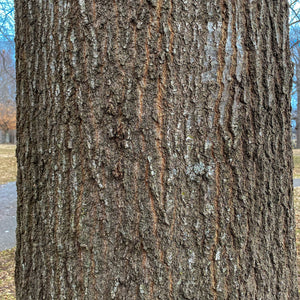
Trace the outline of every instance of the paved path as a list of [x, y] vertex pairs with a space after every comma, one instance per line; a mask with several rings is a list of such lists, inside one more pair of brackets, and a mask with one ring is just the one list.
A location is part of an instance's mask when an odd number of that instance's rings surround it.
[[[16, 186], [15, 181], [4, 185], [0, 185], [0, 251], [14, 247], [16, 242], [15, 240], [16, 218], [16, 210], [17, 206], [16, 202], [17, 196], [16, 190]], [[294, 179], [293, 181], [294, 187], [300, 187], [300, 179]]]
[[299, 187], [300, 185], [300, 179], [293, 179], [293, 183], [294, 187]]
[[4, 185], [0, 185], [0, 251], [14, 247], [16, 243], [15, 239], [16, 219], [16, 210], [17, 206], [16, 202], [17, 196], [16, 190], [16, 186], [15, 181]]

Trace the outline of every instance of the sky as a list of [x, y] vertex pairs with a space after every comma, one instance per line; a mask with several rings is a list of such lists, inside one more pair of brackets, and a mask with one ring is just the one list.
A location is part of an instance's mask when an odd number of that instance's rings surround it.
[[0, 0], [0, 40], [3, 40], [8, 39], [12, 41], [14, 38], [15, 23], [14, 18], [14, 1], [12, 0]]

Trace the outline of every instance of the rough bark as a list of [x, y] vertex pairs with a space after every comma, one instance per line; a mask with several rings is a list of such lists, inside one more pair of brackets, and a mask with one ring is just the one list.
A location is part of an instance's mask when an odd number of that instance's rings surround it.
[[300, 67], [299, 63], [296, 63], [296, 83], [297, 101], [297, 107], [296, 124], [296, 148], [299, 149], [300, 147]]
[[151, 0], [132, 1], [70, 0], [56, 1], [18, 0], [16, 6], [17, 85], [18, 121], [18, 195], [16, 269], [17, 299], [298, 299], [296, 276], [295, 224], [292, 196], [292, 156], [290, 136], [290, 106], [291, 68], [288, 39], [288, 1], [237, 1], [221, 0], [199, 1]]

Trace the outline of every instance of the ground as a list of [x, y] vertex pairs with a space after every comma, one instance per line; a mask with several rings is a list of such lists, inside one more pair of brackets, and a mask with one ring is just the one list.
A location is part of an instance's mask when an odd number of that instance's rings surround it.
[[14, 248], [0, 252], [0, 299], [2, 300], [7, 299], [15, 299], [14, 293], [15, 295], [14, 276], [14, 265], [15, 267], [14, 260], [15, 248]]
[[[14, 256], [15, 248], [0, 252], [0, 299], [6, 300], [15, 299], [14, 295], [15, 291], [14, 280]], [[15, 151], [16, 147], [13, 145], [0, 145], [0, 184], [4, 184], [16, 180], [17, 164], [16, 165]]]
[[296, 178], [300, 178], [300, 149], [295, 149], [293, 150], [294, 162], [294, 166], [293, 177]]
[[[15, 248], [0, 252], [0, 299], [6, 300], [15, 299], [14, 294], [14, 254]], [[0, 145], [0, 185], [11, 181], [16, 181], [16, 167], [15, 150], [15, 146], [7, 145]], [[294, 197], [296, 220], [296, 228], [297, 248], [298, 258], [297, 256], [298, 272], [298, 281], [300, 287], [300, 218], [300, 187], [296, 187], [298, 188], [294, 188]], [[296, 149], [298, 150], [294, 150], [294, 178], [300, 178], [300, 149]]]
[[17, 164], [16, 165], [15, 151], [16, 147], [13, 145], [0, 145], [0, 184], [2, 184], [16, 180]]

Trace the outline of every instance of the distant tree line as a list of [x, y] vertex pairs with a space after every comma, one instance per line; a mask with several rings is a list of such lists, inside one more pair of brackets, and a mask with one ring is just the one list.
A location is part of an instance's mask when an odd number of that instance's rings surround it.
[[10, 0], [0, 1], [0, 129], [1, 133], [0, 138], [1, 143], [15, 143], [16, 115], [16, 106], [15, 97], [16, 91], [15, 68], [15, 54], [14, 31], [14, 2]]
[[300, 148], [300, 106], [299, 108], [300, 100], [300, 9], [299, 0], [291, 0], [290, 3], [290, 45], [293, 63], [294, 63], [294, 75], [293, 79], [292, 102], [292, 118], [293, 122], [296, 132], [296, 143], [293, 145], [297, 148]]

